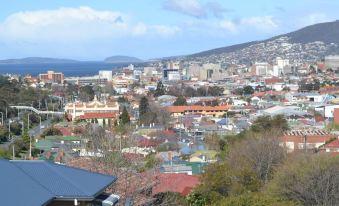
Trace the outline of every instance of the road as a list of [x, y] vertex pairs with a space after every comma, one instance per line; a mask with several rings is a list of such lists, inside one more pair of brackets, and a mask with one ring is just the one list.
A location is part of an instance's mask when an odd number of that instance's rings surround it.
[[35, 137], [41, 134], [41, 132], [42, 132], [51, 125], [51, 120], [46, 120], [42, 122], [41, 123], [42, 128], [41, 131], [38, 124], [36, 127], [35, 127], [29, 130], [28, 133], [30, 136], [34, 136]]
[[[40, 135], [43, 131], [51, 125], [51, 120], [46, 120], [42, 122], [41, 121], [41, 126], [44, 128], [40, 130], [40, 126], [39, 124], [28, 131], [28, 134], [35, 137]], [[12, 139], [9, 141], [2, 144], [0, 144], [0, 148], [7, 149], [8, 149], [9, 145], [16, 140], [21, 138], [21, 136], [12, 136]]]

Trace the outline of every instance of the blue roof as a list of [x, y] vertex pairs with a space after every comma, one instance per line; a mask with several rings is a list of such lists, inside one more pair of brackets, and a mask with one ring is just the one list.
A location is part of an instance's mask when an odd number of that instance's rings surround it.
[[1, 201], [3, 205], [43, 205], [54, 199], [65, 200], [77, 199], [80, 200], [92, 200], [111, 184], [116, 181], [116, 177], [91, 172], [84, 170], [56, 164], [45, 161], [16, 161], [0, 160], [1, 175], [0, 180], [2, 187], [0, 187]]

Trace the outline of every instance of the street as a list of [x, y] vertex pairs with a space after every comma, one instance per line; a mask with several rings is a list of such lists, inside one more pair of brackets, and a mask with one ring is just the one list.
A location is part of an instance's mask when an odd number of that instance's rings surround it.
[[[38, 136], [47, 128], [51, 125], [51, 120], [46, 120], [40, 123], [42, 127], [40, 131], [40, 126], [39, 124], [36, 126], [32, 128], [28, 131], [28, 134], [31, 136], [37, 137]], [[21, 138], [21, 136], [12, 136], [11, 140], [2, 144], [0, 144], [0, 148], [7, 149], [10, 145], [10, 144], [16, 140]]]

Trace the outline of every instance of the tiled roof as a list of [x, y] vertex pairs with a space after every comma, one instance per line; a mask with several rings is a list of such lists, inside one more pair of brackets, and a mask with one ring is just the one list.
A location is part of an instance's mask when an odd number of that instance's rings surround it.
[[190, 106], [171, 106], [166, 108], [168, 112], [173, 113], [181, 113], [187, 111], [223, 111], [228, 110], [232, 107], [230, 105], [214, 106], [216, 107], [210, 106], [203, 106], [197, 105], [194, 105]]
[[85, 113], [85, 114], [80, 116], [80, 119], [96, 119], [111, 118], [115, 118], [117, 115], [117, 113]]
[[93, 173], [88, 171], [55, 164], [45, 161], [14, 161], [0, 160], [1, 175], [0, 180], [2, 187], [0, 188], [1, 196], [1, 205], [43, 205], [54, 199], [61, 200], [75, 199], [84, 200], [92, 200], [111, 184], [116, 181], [117, 177]]
[[57, 130], [58, 128], [61, 132], [63, 136], [72, 136], [73, 134], [72, 133], [72, 129], [68, 127], [58, 127]]
[[339, 148], [339, 139], [337, 139], [325, 145], [324, 144], [324, 148]]
[[162, 192], [166, 192], [170, 191], [174, 192], [178, 192], [183, 195], [187, 195], [195, 186], [199, 184], [199, 176], [195, 176], [183, 174], [161, 174], [158, 176], [159, 182], [159, 184], [154, 187], [152, 192], [155, 194]]

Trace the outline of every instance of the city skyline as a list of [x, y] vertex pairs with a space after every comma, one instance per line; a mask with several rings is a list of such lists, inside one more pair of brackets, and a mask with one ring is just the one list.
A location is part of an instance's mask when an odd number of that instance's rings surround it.
[[36, 56], [63, 58], [69, 58], [81, 60], [101, 60], [106, 57], [116, 55], [124, 55], [133, 56], [143, 59], [189, 54], [215, 48], [249, 41], [265, 39], [270, 37], [299, 29], [305, 26], [338, 19], [335, 9], [339, 3], [329, 0], [324, 1], [310, 0], [287, 1], [280, 3], [264, 0], [249, 3], [244, 1], [174, 0], [163, 0], [159, 1], [145, 0], [130, 1], [104, 0], [97, 2], [87, 0], [83, 1], [76, 0], [72, 1], [52, 1], [32, 0], [21, 2], [15, 0], [10, 2], [0, 1], [4, 6], [0, 10], [0, 59]]

